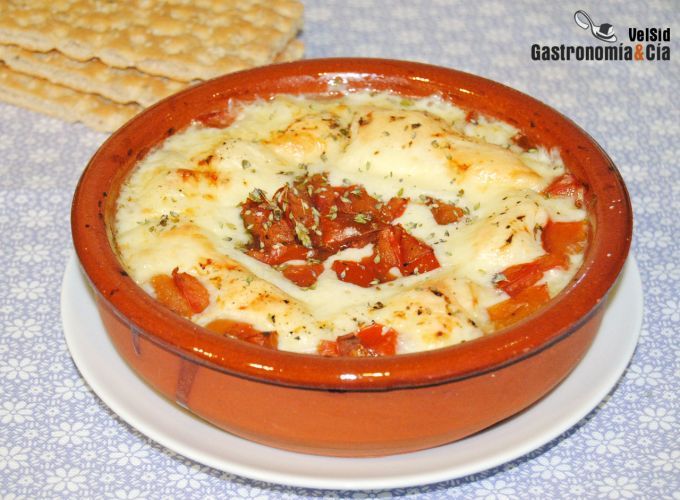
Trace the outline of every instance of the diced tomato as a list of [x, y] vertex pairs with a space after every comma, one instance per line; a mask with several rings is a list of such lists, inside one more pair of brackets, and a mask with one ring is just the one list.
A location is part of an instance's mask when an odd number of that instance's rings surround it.
[[[403, 275], [426, 272], [440, 266], [430, 246], [409, 235], [400, 225], [392, 225], [393, 220], [403, 214], [409, 201], [407, 198], [395, 197], [384, 203], [372, 196], [360, 185], [331, 186], [325, 173], [301, 178], [279, 189], [270, 201], [261, 190], [254, 190], [242, 205], [241, 214], [245, 227], [254, 239], [245, 253], [270, 265], [279, 265], [292, 260], [307, 260], [311, 258], [321, 261], [345, 248], [361, 248], [372, 242], [375, 246], [373, 255], [359, 262], [337, 261], [331, 266], [341, 280], [365, 287], [395, 279], [390, 270], [397, 267]], [[321, 266], [288, 266], [282, 270], [285, 276], [300, 286], [310, 287], [322, 271]]]
[[338, 343], [335, 341], [322, 340], [317, 347], [317, 353], [323, 356], [330, 357], [335, 357], [340, 356], [338, 347]]
[[390, 270], [395, 267], [401, 269], [401, 254], [399, 238], [392, 226], [380, 231], [375, 244], [374, 252], [374, 256], [371, 256], [379, 275], [381, 276], [382, 281], [389, 281], [391, 277]]
[[340, 196], [340, 200], [338, 207], [339, 212], [354, 215], [363, 214], [374, 220], [380, 215], [377, 206], [379, 202], [377, 199], [369, 195], [365, 188], [356, 185], [352, 185], [347, 187], [339, 187], [333, 188]]
[[573, 174], [567, 173], [554, 180], [548, 187], [544, 189], [543, 194], [550, 196], [561, 197], [569, 197], [573, 198], [575, 205], [580, 208], [583, 205], [585, 193], [585, 188], [576, 178]]
[[249, 198], [242, 206], [241, 211], [241, 215], [245, 227], [255, 239], [254, 243], [256, 248], [270, 248], [275, 245], [280, 244], [290, 244], [295, 242], [295, 234], [293, 226], [290, 221], [283, 218], [281, 212], [270, 202], [266, 200], [260, 201], [255, 201]]
[[301, 287], [309, 287], [316, 283], [319, 275], [323, 272], [324, 268], [323, 264], [319, 263], [313, 263], [315, 264], [288, 265], [283, 268], [282, 273], [286, 278]]
[[295, 241], [295, 234], [294, 230], [289, 222], [283, 219], [279, 220], [274, 220], [263, 235], [262, 242], [265, 248], [270, 248], [278, 244], [289, 245], [293, 245]]
[[320, 342], [317, 348], [317, 352], [323, 356], [334, 357], [340, 356], [363, 357], [393, 355], [396, 353], [397, 332], [378, 323], [374, 323], [356, 332], [340, 336], [334, 341], [329, 341], [325, 340]]
[[409, 202], [409, 198], [393, 197], [382, 207], [381, 212], [381, 217], [383, 222], [387, 224], [402, 216], [406, 209]]
[[311, 190], [311, 196], [312, 204], [322, 213], [328, 213], [330, 207], [338, 197], [338, 195], [330, 185], [325, 174], [315, 174], [307, 178], [307, 185], [312, 187]]
[[501, 274], [506, 278], [496, 283], [497, 286], [510, 296], [515, 296], [523, 290], [533, 285], [543, 277], [544, 271], [539, 261], [536, 260], [531, 262], [512, 266], [504, 270]]
[[399, 241], [401, 253], [401, 271], [402, 275], [407, 276], [414, 274], [421, 274], [436, 269], [440, 266], [432, 248], [408, 233], [404, 229], [399, 226], [394, 226], [399, 235]]
[[318, 173], [312, 175], [307, 178], [309, 183], [313, 188], [313, 192], [317, 192], [321, 189], [330, 187], [326, 173]]
[[198, 279], [188, 273], [178, 272], [178, 267], [172, 270], [172, 278], [175, 285], [186, 301], [191, 309], [195, 313], [199, 313], [206, 309], [210, 302], [210, 297], [207, 290]]
[[430, 247], [418, 257], [410, 261], [404, 260], [401, 270], [403, 276], [404, 275], [409, 276], [413, 274], [422, 274], [431, 271], [440, 267], [440, 265], [432, 249]]
[[500, 273], [506, 278], [496, 283], [497, 287], [501, 289], [511, 296], [517, 295], [520, 291], [533, 285], [540, 280], [545, 272], [555, 268], [561, 268], [565, 269], [569, 267], [569, 259], [566, 254], [548, 253], [538, 258], [531, 262], [511, 266]]
[[311, 198], [306, 190], [304, 186], [292, 186], [286, 185], [278, 190], [273, 198], [282, 209], [285, 216], [291, 223], [294, 227], [298, 224], [302, 225], [310, 238], [315, 235], [314, 230], [317, 226], [311, 204]]
[[154, 276], [151, 280], [151, 284], [154, 290], [157, 300], [170, 309], [183, 316], [188, 317], [201, 312], [209, 305], [210, 298], [207, 290], [198, 279], [187, 273], [179, 272], [176, 267], [170, 275], [161, 274]]
[[371, 263], [367, 262], [368, 258], [359, 262], [338, 260], [333, 263], [331, 267], [336, 274], [339, 280], [357, 285], [366, 288], [371, 286], [380, 282], [375, 266]]
[[435, 220], [438, 224], [443, 225], [454, 223], [461, 219], [463, 217], [464, 213], [462, 209], [452, 204], [447, 204], [443, 203], [436, 206], [432, 206], [430, 209]]
[[362, 345], [360, 340], [356, 333], [351, 333], [338, 337], [336, 340], [338, 351], [340, 356], [363, 357], [371, 356], [370, 355], [369, 351]]
[[277, 349], [278, 345], [278, 333], [275, 331], [267, 332], [263, 332], [256, 329], [251, 325], [247, 323], [234, 321], [226, 319], [219, 319], [211, 322], [204, 327], [220, 335], [226, 335], [240, 339], [250, 343], [273, 349]]
[[282, 245], [276, 245], [266, 250], [262, 250], [254, 249], [245, 251], [247, 254], [269, 265], [279, 265], [288, 261], [295, 260], [305, 260], [315, 255], [315, 252], [299, 244], [293, 243], [294, 244]]
[[565, 254], [548, 253], [542, 256], [537, 259], [538, 262], [543, 271], [545, 272], [552, 269], [559, 268], [566, 269], [569, 267], [570, 261], [569, 257]]
[[581, 252], [585, 247], [587, 241], [589, 225], [587, 221], [567, 222], [555, 222], [549, 221], [543, 230], [542, 237], [542, 241], [543, 247], [547, 253], [564, 256]]
[[320, 213], [321, 217], [328, 217], [333, 212], [337, 213], [337, 203], [339, 199], [339, 195], [329, 188], [321, 188], [312, 193], [312, 201], [314, 205]]
[[377, 323], [375, 323], [360, 330], [356, 334], [363, 346], [377, 355], [394, 355], [396, 352], [397, 332], [393, 329], [384, 326]]
[[188, 317], [193, 316], [193, 311], [183, 294], [179, 290], [171, 276], [164, 274], [160, 274], [154, 276], [151, 280], [151, 284], [154, 290], [156, 299], [162, 304], [181, 316]]
[[363, 223], [356, 222], [355, 217], [350, 214], [339, 213], [333, 219], [326, 217], [321, 217], [320, 228], [322, 235], [320, 245], [324, 248], [334, 253], [345, 248], [352, 247], [361, 247], [366, 245], [371, 239], [371, 235], [378, 230], [378, 226], [371, 221]]
[[390, 274], [391, 268], [401, 268], [401, 253], [399, 239], [393, 226], [389, 226], [378, 233], [373, 253], [359, 261], [334, 261], [332, 268], [340, 280], [364, 287], [368, 287], [376, 284], [394, 280], [396, 276]]
[[406, 198], [396, 197], [390, 199], [386, 204], [373, 197], [361, 186], [353, 185], [346, 187], [336, 187], [332, 188], [337, 196], [335, 200], [339, 213], [349, 214], [355, 216], [360, 214], [364, 216], [369, 220], [375, 221], [384, 224], [389, 224], [395, 219], [402, 216], [410, 199]]
[[363, 187], [357, 185], [336, 187], [330, 186], [325, 177], [315, 174], [307, 184], [313, 186], [312, 193], [312, 203], [323, 216], [328, 216], [332, 213], [350, 215], [349, 220], [360, 214], [367, 220], [384, 224], [388, 224], [403, 214], [409, 201], [408, 198], [394, 197], [384, 204], [377, 199], [369, 195]]
[[521, 291], [530, 287], [540, 280], [546, 271], [556, 268], [568, 269], [570, 263], [569, 256], [580, 252], [586, 246], [589, 225], [587, 221], [569, 222], [565, 223], [549, 221], [544, 228], [542, 234], [542, 244], [546, 254], [530, 262], [512, 266], [502, 271], [503, 279], [495, 284], [510, 296], [517, 296]]
[[426, 205], [428, 205], [435, 221], [440, 225], [444, 225], [454, 223], [461, 219], [464, 215], [464, 211], [459, 207], [452, 203], [445, 202], [439, 199], [428, 197], [426, 199]]
[[528, 316], [537, 310], [544, 304], [548, 302], [550, 298], [547, 285], [537, 285], [522, 290], [514, 296], [487, 309], [489, 317], [497, 329], [504, 328], [513, 324]]
[[424, 273], [440, 267], [439, 263], [431, 247], [409, 234], [400, 225], [392, 225], [379, 232], [375, 242], [374, 251], [372, 255], [363, 259], [359, 262], [351, 261], [335, 261], [332, 267], [340, 280], [365, 287], [394, 280], [396, 277], [389, 272], [393, 267], [397, 267], [403, 276]]

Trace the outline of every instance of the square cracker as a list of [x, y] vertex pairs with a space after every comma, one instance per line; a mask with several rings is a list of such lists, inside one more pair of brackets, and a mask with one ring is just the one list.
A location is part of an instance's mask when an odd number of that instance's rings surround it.
[[97, 95], [83, 93], [55, 84], [43, 79], [13, 71], [4, 64], [0, 62], [0, 100], [72, 122], [80, 121], [94, 129], [107, 132], [113, 131], [143, 109], [139, 104], [119, 104]]
[[290, 41], [289, 42], [280, 53], [276, 55], [273, 61], [274, 63], [278, 63], [294, 61], [302, 58], [304, 54], [304, 43], [299, 39], [295, 38]]
[[296, 0], [171, 0], [160, 2], [133, 0], [125, 2], [98, 2], [91, 0], [33, 0], [26, 2], [7, 0], [0, 2], [0, 43], [17, 45], [33, 51], [46, 52], [55, 49], [74, 59], [82, 61], [97, 58], [107, 65], [120, 68], [135, 67], [143, 72], [188, 82], [198, 79], [209, 79], [221, 74], [269, 63], [281, 52], [302, 26], [302, 4]]
[[109, 67], [97, 59], [86, 61], [79, 61], [70, 58], [55, 50], [47, 52], [33, 52], [15, 45], [0, 45], [0, 60], [15, 71], [45, 79], [51, 82], [83, 92], [97, 94], [117, 102], [124, 103], [134, 102], [147, 106], [166, 96], [185, 88], [188, 83], [143, 73], [133, 68], [123, 69]]
[[[110, 67], [98, 60], [78, 61], [70, 58], [55, 50], [44, 53], [30, 51], [15, 45], [0, 45], [0, 60], [15, 71], [39, 77], [82, 92], [97, 94], [120, 103], [136, 103], [147, 106], [188, 86], [188, 82], [182, 82], [164, 77], [149, 75], [133, 68], [122, 69]], [[275, 61], [280, 62], [301, 58], [304, 48], [302, 42], [295, 39], [288, 43], [282, 52], [276, 56]]]
[[[125, 104], [118, 103], [95, 94], [82, 92], [60, 85], [51, 82], [45, 79], [15, 71], [0, 61], [0, 100], [72, 122], [80, 121], [94, 129], [105, 132], [110, 132], [115, 130], [142, 110], [143, 106], [135, 103]], [[294, 40], [288, 45], [286, 50], [277, 56], [278, 62], [294, 58], [299, 58], [302, 54], [303, 46], [301, 42]]]

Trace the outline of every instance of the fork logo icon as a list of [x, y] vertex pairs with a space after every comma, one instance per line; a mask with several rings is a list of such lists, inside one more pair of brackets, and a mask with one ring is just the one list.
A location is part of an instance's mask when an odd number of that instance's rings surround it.
[[608, 23], [604, 23], [600, 25], [595, 24], [587, 13], [582, 10], [577, 10], [574, 15], [574, 19], [577, 25], [583, 29], [590, 30], [593, 36], [602, 41], [612, 43], [618, 41], [612, 25]]

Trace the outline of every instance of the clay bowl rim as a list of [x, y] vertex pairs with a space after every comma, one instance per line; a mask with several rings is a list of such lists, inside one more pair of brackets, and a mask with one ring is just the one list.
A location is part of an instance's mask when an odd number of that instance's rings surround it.
[[[361, 58], [309, 59], [267, 66], [225, 75], [175, 94], [150, 107], [112, 134], [92, 157], [78, 183], [72, 204], [72, 234], [78, 259], [97, 297], [136, 333], [187, 360], [232, 375], [269, 383], [308, 389], [346, 391], [376, 391], [422, 387], [479, 376], [534, 356], [577, 331], [596, 311], [615, 282], [625, 262], [630, 245], [632, 230], [632, 211], [626, 187], [612, 160], [586, 132], [554, 109], [529, 96], [496, 82], [457, 70], [407, 61]], [[230, 98], [247, 99], [314, 88], [318, 95], [338, 90], [334, 84], [339, 76], [349, 89], [391, 89], [407, 97], [438, 94], [462, 107], [510, 122], [535, 143], [550, 147], [558, 146], [566, 166], [576, 174], [578, 165], [587, 165], [587, 184], [594, 200], [589, 209], [595, 227], [582, 266], [572, 282], [536, 314], [515, 325], [472, 341], [431, 351], [376, 358], [334, 358], [271, 350], [227, 337], [221, 337], [169, 311], [148, 295], [124, 272], [111, 247], [106, 220], [114, 209], [116, 189], [129, 167], [163, 139], [189, 123], [190, 119], [223, 109]]]

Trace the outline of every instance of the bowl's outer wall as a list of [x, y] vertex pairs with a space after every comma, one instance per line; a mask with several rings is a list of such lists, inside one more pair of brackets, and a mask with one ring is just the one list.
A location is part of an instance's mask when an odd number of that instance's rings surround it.
[[314, 454], [353, 457], [386, 455], [409, 452], [445, 444], [476, 433], [528, 407], [548, 392], [566, 376], [583, 356], [593, 339], [602, 320], [603, 306], [569, 336], [526, 359], [497, 370], [456, 381], [408, 389], [344, 392], [307, 389], [271, 384], [232, 375], [200, 365], [158, 345], [132, 328], [99, 297], [97, 303], [106, 328], [118, 352], [143, 379], [164, 396], [224, 430], [247, 439], [288, 450]]
[[[589, 136], [563, 116], [538, 101], [505, 86], [482, 78], [448, 69], [413, 63], [365, 59], [339, 59], [335, 60], [311, 60], [267, 67], [229, 75], [189, 89], [151, 107], [114, 134], [99, 150], [82, 176], [74, 197], [72, 229], [77, 254], [85, 271], [97, 290], [120, 312], [143, 330], [155, 333], [161, 343], [188, 356], [234, 373], [284, 384], [361, 389], [411, 386], [463, 377], [494, 366], [502, 366], [566, 335], [602, 300], [618, 276], [627, 255], [632, 229], [632, 213], [627, 193], [614, 165]], [[595, 230], [582, 267], [573, 283], [538, 314], [517, 327], [451, 348], [404, 356], [363, 359], [323, 359], [313, 356], [288, 356], [229, 338], [209, 334], [202, 328], [171, 313], [145, 293], [122, 269], [107, 237], [121, 180], [148, 151], [165, 137], [187, 126], [196, 115], [227, 110], [231, 99], [252, 99], [282, 93], [329, 93], [346, 87], [396, 91], [406, 95], [430, 95], [436, 92], [467, 109], [471, 109], [514, 123], [531, 142], [558, 148], [569, 169], [591, 188], [588, 201]], [[339, 73], [344, 80], [339, 86], [328, 85]], [[352, 380], [342, 376], [348, 373], [357, 374]], [[380, 378], [363, 374], [380, 373]]]
[[[494, 82], [452, 70], [413, 63], [360, 59], [302, 61], [229, 75], [190, 89], [153, 106], [118, 131], [101, 147], [82, 176], [75, 194], [72, 215], [72, 230], [78, 259], [96, 290], [104, 324], [121, 354], [140, 375], [164, 395], [185, 405], [204, 418], [236, 434], [271, 445], [308, 452], [347, 455], [375, 455], [408, 451], [441, 444], [472, 434], [527, 407], [564, 378], [583, 355], [598, 327], [605, 298], [625, 262], [632, 232], [632, 212], [627, 192], [612, 162], [588, 135], [554, 110], [525, 95]], [[587, 200], [594, 230], [582, 267], [573, 283], [538, 314], [507, 330], [454, 347], [410, 355], [365, 359], [330, 358], [278, 352], [216, 335], [170, 312], [145, 293], [123, 270], [113, 250], [109, 233], [121, 182], [138, 161], [166, 137], [187, 126], [196, 116], [225, 110], [231, 99], [265, 98], [278, 93], [330, 93], [347, 87], [394, 91], [414, 97], [438, 93], [462, 107], [513, 123], [532, 143], [558, 148], [567, 167], [590, 188]], [[340, 73], [339, 86], [328, 85]]]

